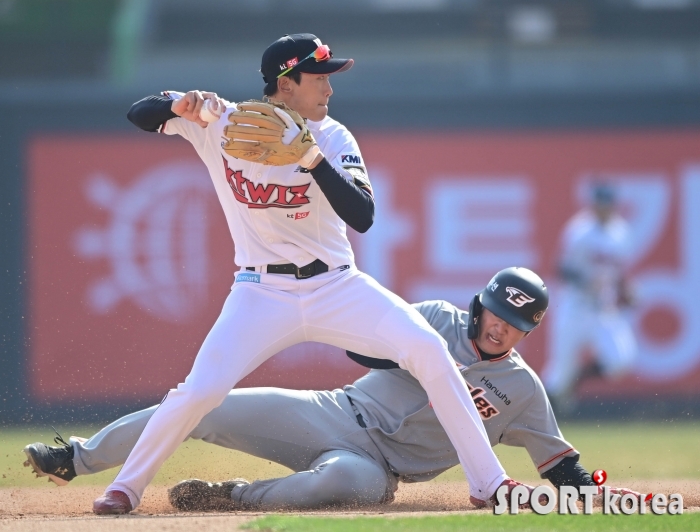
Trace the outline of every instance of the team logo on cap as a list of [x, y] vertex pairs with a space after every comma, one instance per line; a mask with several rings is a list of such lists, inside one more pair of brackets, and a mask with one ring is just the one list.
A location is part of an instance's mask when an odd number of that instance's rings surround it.
[[506, 291], [509, 293], [509, 297], [507, 299], [508, 302], [517, 307], [521, 307], [528, 303], [534, 302], [536, 300], [517, 288], [513, 287], [508, 286], [510, 287], [506, 287]]
[[281, 71], [288, 69], [289, 69], [295, 66], [299, 63], [298, 58], [299, 57], [295, 57], [280, 65], [279, 66]]

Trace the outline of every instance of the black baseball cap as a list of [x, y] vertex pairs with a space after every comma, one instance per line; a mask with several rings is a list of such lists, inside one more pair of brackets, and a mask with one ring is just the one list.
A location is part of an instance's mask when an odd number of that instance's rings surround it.
[[[350, 69], [354, 63], [353, 59], [334, 58], [328, 47], [322, 44], [321, 40], [314, 35], [309, 33], [285, 35], [268, 46], [263, 54], [261, 64], [261, 72], [265, 83], [274, 82], [281, 74], [294, 70], [307, 73], [326, 74], [343, 72]], [[320, 59], [309, 57], [317, 51]]]
[[616, 195], [614, 190], [612, 186], [608, 183], [599, 183], [594, 186], [593, 191], [593, 199], [596, 204], [607, 205], [614, 205], [616, 202]]

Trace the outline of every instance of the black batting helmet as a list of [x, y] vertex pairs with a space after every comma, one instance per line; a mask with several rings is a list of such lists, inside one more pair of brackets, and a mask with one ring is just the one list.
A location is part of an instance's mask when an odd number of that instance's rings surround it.
[[478, 320], [483, 308], [487, 308], [492, 313], [517, 329], [528, 333], [539, 325], [548, 306], [549, 297], [547, 289], [542, 279], [532, 271], [526, 268], [518, 267], [511, 267], [500, 271], [493, 277], [484, 290], [476, 294], [470, 305], [469, 311], [468, 338], [475, 339], [478, 335]]

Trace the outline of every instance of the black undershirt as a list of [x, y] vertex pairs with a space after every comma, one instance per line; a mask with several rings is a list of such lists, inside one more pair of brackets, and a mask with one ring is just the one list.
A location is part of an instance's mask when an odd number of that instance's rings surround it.
[[556, 465], [541, 475], [542, 478], [547, 478], [557, 489], [561, 486], [572, 486], [576, 487], [585, 486], [595, 486], [590, 474], [589, 474], [578, 461], [579, 456], [573, 457], [565, 457]]
[[166, 97], [153, 95], [145, 98], [133, 104], [127, 114], [127, 118], [135, 125], [141, 129], [150, 132], [155, 132], [167, 121], [178, 116], [171, 109], [173, 101]]
[[508, 351], [503, 352], [498, 354], [489, 354], [482, 351], [474, 341], [474, 346], [475, 346], [482, 360], [490, 360], [499, 358], [504, 356]]
[[[323, 193], [336, 213], [348, 226], [361, 233], [365, 232], [373, 225], [374, 209], [374, 201], [370, 191], [366, 188], [359, 186], [355, 180], [349, 180], [340, 173], [324, 158], [315, 168], [309, 171]], [[135, 125], [141, 129], [150, 132], [156, 132], [167, 121], [178, 116], [171, 110], [172, 100], [166, 97], [152, 95], [134, 103], [127, 114], [127, 118]]]
[[[372, 369], [398, 369], [399, 365], [391, 360], [374, 358], [361, 355], [350, 351], [346, 351], [346, 355], [355, 362], [365, 367]], [[485, 353], [476, 346], [479, 354], [483, 360], [489, 360], [501, 357], [505, 355], [508, 351], [498, 354], [492, 355]]]
[[353, 181], [348, 180], [335, 169], [324, 157], [317, 166], [309, 171], [338, 216], [349, 226], [361, 234], [365, 232], [373, 225], [374, 209], [374, 201], [369, 191], [359, 186]]
[[346, 355], [352, 360], [362, 366], [372, 369], [399, 369], [399, 365], [391, 360], [374, 358], [358, 354], [351, 351], [346, 351]]

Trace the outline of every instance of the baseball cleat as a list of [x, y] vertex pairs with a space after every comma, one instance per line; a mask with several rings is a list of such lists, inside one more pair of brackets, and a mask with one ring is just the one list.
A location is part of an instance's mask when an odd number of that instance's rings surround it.
[[172, 506], [179, 510], [185, 511], [228, 510], [234, 509], [234, 503], [231, 497], [232, 491], [236, 486], [243, 485], [249, 485], [248, 481], [241, 478], [218, 483], [212, 483], [197, 479], [191, 479], [182, 481], [168, 491], [169, 500]]
[[74, 450], [72, 446], [64, 441], [62, 437], [57, 432], [57, 437], [53, 438], [55, 442], [61, 446], [56, 447], [37, 442], [26, 446], [23, 450], [27, 458], [23, 465], [32, 468], [37, 477], [48, 476], [50, 482], [52, 481], [59, 486], [63, 486], [76, 477], [76, 474], [73, 461], [74, 454]]
[[116, 490], [107, 492], [93, 502], [93, 513], [100, 515], [119, 515], [126, 514], [132, 511], [133, 508], [129, 498], [124, 492]]

